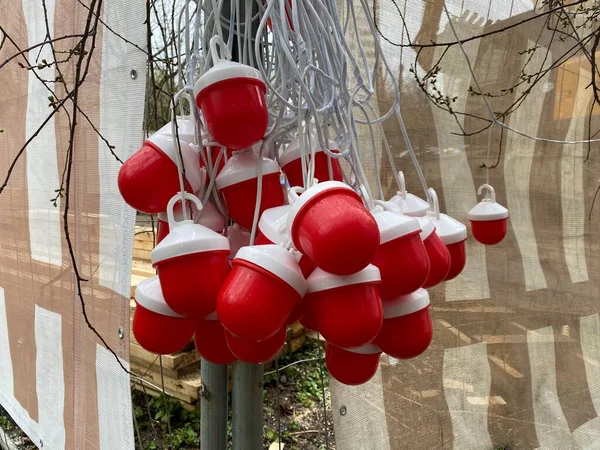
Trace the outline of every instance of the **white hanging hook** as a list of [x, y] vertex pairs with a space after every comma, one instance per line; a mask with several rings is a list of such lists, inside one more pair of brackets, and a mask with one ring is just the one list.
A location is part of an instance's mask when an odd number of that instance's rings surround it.
[[219, 55], [217, 51], [217, 44], [219, 45], [221, 52], [224, 56], [226, 60], [231, 60], [232, 56], [229, 49], [225, 44], [220, 36], [216, 35], [211, 38], [210, 43], [210, 51], [214, 66], [223, 59]]
[[491, 201], [492, 203], [496, 203], [496, 199], [495, 192], [494, 188], [490, 185], [488, 184], [484, 184], [479, 187], [477, 192], [480, 196], [484, 190], [487, 190], [484, 200], [485, 201]]
[[373, 212], [380, 208], [384, 211], [397, 213], [401, 215], [401, 211], [400, 208], [396, 204], [389, 201], [375, 200], [374, 203], [375, 206]]
[[434, 189], [429, 187], [428, 192], [428, 198], [435, 220], [439, 220], [440, 218], [439, 206], [438, 197]]
[[[199, 198], [192, 194], [187, 192], [179, 192], [171, 198], [167, 206], [167, 216], [170, 230], [173, 230], [178, 224], [183, 223], [175, 221], [173, 209], [176, 203], [180, 201], [184, 198], [191, 201], [196, 205], [198, 213], [198, 217], [201, 214], [203, 206]], [[186, 205], [182, 201], [182, 210], [185, 211]], [[185, 222], [186, 220], [182, 221]]]
[[398, 182], [399, 190], [397, 193], [402, 199], [406, 199], [407, 195], [407, 193], [405, 183], [405, 178], [403, 174], [403, 171], [398, 171]]
[[180, 113], [183, 118], [187, 120], [194, 120], [194, 115], [193, 108], [196, 106], [194, 101], [193, 100], [191, 95], [186, 91], [181, 94], [181, 98], [186, 100], [189, 106], [189, 111], [191, 112], [187, 115], [186, 115], [183, 108], [183, 103], [181, 100], [179, 103]]
[[[194, 118], [193, 111], [194, 106], [195, 108], [195, 103], [192, 98], [188, 91], [188, 87], [184, 87], [184, 88], [180, 90], [173, 96], [173, 100], [175, 105], [179, 105], [180, 114], [183, 118], [188, 119]], [[186, 116], [183, 109], [183, 102], [179, 99], [184, 99], [188, 102], [190, 109], [190, 114]]]
[[290, 205], [294, 203], [304, 191], [305, 190], [303, 187], [297, 186], [293, 186], [288, 189], [288, 200]]

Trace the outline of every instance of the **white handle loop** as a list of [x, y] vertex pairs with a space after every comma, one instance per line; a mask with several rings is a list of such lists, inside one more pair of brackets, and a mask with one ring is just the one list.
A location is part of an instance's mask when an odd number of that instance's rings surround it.
[[405, 178], [402, 171], [398, 171], [398, 180], [399, 190], [397, 193], [402, 199], [406, 199], [407, 193], [405, 183]]
[[[179, 105], [180, 114], [182, 118], [187, 119], [193, 118], [193, 114], [192, 109], [195, 105], [195, 103], [190, 95], [187, 91], [187, 88], [183, 88], [176, 93], [173, 97], [173, 101], [175, 105]], [[188, 103], [190, 107], [190, 114], [185, 116], [184, 112], [183, 107], [183, 102], [179, 101], [184, 98]]]
[[429, 187], [428, 192], [428, 198], [430, 205], [430, 209], [432, 210], [435, 220], [439, 220], [440, 216], [439, 207], [438, 197], [434, 189]]
[[189, 106], [189, 111], [191, 112], [187, 115], [186, 115], [183, 108], [183, 103], [181, 100], [179, 103], [180, 113], [183, 119], [186, 120], [194, 120], [194, 118], [193, 109], [196, 105], [192, 98], [192, 97], [189, 93], [184, 91], [181, 95], [181, 98], [186, 100]]
[[374, 212], [379, 208], [383, 210], [384, 211], [397, 213], [401, 213], [401, 211], [399, 207], [394, 203], [388, 201], [376, 200], [374, 201], [375, 207], [372, 211], [373, 212]]
[[496, 199], [495, 192], [494, 188], [490, 185], [488, 184], [484, 184], [479, 187], [477, 192], [480, 196], [484, 190], [488, 190], [487, 191], [485, 195], [484, 201], [491, 201], [492, 203], [496, 203]]
[[217, 51], [217, 44], [219, 45], [221, 52], [226, 60], [231, 60], [232, 56], [227, 45], [223, 41], [222, 37], [216, 35], [211, 38], [210, 43], [210, 48], [211, 56], [213, 61], [213, 65], [215, 65], [223, 59], [219, 55]]
[[298, 199], [300, 194], [304, 193], [304, 188], [297, 186], [293, 187], [288, 188], [288, 200], [290, 204], [292, 204]]
[[[170, 200], [167, 206], [167, 215], [169, 226], [169, 230], [173, 230], [177, 225], [186, 221], [178, 222], [175, 219], [173, 210], [176, 203], [181, 201], [183, 196], [187, 200], [191, 201], [197, 206], [198, 215], [200, 215], [203, 207], [201, 202], [199, 198], [192, 194], [187, 192], [182, 193], [180, 192], [173, 196]], [[183, 203], [182, 208], [186, 207]]]

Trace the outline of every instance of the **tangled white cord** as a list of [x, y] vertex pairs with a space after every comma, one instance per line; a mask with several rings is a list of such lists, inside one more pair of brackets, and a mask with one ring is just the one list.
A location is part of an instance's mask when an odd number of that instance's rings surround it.
[[[347, 17], [342, 25], [335, 0], [247, 0], [210, 0], [208, 7], [199, 0], [194, 10], [188, 0], [179, 15], [179, 24], [184, 20], [183, 37], [177, 38], [177, 55], [181, 54], [181, 44], [185, 52], [185, 70], [181, 62], [178, 72], [180, 90], [174, 99], [171, 116], [173, 133], [176, 133], [176, 105], [181, 97], [191, 99], [190, 109], [197, 125], [195, 146], [211, 181], [203, 192], [202, 203], [213, 197], [220, 211], [225, 212], [220, 198], [214, 189], [215, 177], [221, 160], [227, 157], [225, 149], [212, 141], [203, 125], [200, 110], [193, 105], [193, 84], [195, 79], [210, 68], [212, 60], [207, 49], [199, 47], [201, 42], [207, 43], [217, 35], [231, 53], [235, 48], [239, 62], [253, 65], [259, 70], [267, 86], [267, 103], [271, 122], [259, 149], [258, 189], [251, 239], [255, 238], [262, 193], [262, 157], [278, 158], [278, 148], [297, 138], [299, 142], [302, 172], [306, 188], [314, 184], [315, 154], [320, 149], [329, 157], [328, 170], [332, 175], [331, 159], [346, 159], [351, 171], [343, 177], [362, 195], [367, 206], [372, 206], [374, 201], [360, 158], [361, 153], [374, 155], [378, 198], [383, 199], [384, 195], [377, 158], [377, 129], [398, 185], [397, 172], [392, 151], [383, 130], [383, 123], [394, 115], [398, 122], [409, 154], [426, 193], [428, 188], [409, 138], [401, 113], [399, 87], [382, 51], [379, 41], [374, 38], [374, 64], [369, 63], [361, 37], [357, 17], [365, 18], [373, 37], [377, 31], [366, 0], [346, 2]], [[393, 102], [384, 114], [377, 114], [372, 102], [375, 76], [381, 64], [394, 89]], [[368, 127], [368, 148], [360, 148], [358, 125]], [[356, 40], [359, 56], [354, 55], [346, 38], [348, 32]], [[183, 193], [183, 164], [178, 154], [176, 160], [180, 174], [180, 186]], [[215, 162], [212, 157], [213, 150], [219, 152]], [[330, 146], [329, 141], [335, 142], [335, 151]], [[355, 11], [356, 6], [361, 9], [360, 14]], [[258, 26], [251, 32], [254, 23]]]

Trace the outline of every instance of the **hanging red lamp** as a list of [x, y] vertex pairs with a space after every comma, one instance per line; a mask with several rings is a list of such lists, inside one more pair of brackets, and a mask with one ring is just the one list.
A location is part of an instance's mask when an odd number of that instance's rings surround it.
[[225, 328], [232, 334], [244, 340], [257, 341], [268, 339], [284, 326], [292, 310], [301, 300], [307, 289], [306, 282], [293, 255], [282, 247], [276, 245], [244, 246], [232, 261], [232, 271], [225, 281], [219, 294], [217, 304], [218, 317]]
[[137, 342], [148, 352], [158, 354], [171, 354], [183, 349], [190, 341], [193, 335], [196, 321], [178, 314], [167, 305], [163, 296], [157, 275], [141, 281], [136, 288], [135, 297], [136, 306], [132, 324], [132, 331]]
[[419, 289], [414, 293], [384, 302], [384, 320], [382, 328], [374, 342], [384, 352], [390, 356], [400, 359], [414, 358], [422, 353], [429, 347], [433, 334], [433, 326], [429, 311], [430, 301], [428, 292], [424, 289]]
[[326, 365], [331, 376], [343, 384], [353, 386], [363, 384], [370, 380], [375, 374], [379, 365], [380, 357], [382, 350], [374, 344], [367, 344], [361, 347], [352, 349], [344, 349], [328, 344], [326, 350]]
[[125, 202], [136, 210], [150, 214], [155, 214], [165, 211], [169, 200], [180, 190], [179, 174], [177, 164], [179, 149], [183, 158], [182, 164], [185, 169], [184, 188], [187, 192], [197, 192], [204, 183], [204, 174], [198, 163], [198, 156], [190, 144], [180, 140], [178, 144], [171, 136], [155, 134], [142, 143], [142, 147], [131, 156], [120, 168], [117, 181], [119, 190]]
[[384, 209], [389, 202], [379, 202], [372, 212], [378, 225], [380, 236], [380, 244], [371, 263], [379, 268], [381, 278], [380, 293], [382, 299], [393, 298], [413, 292], [422, 286], [429, 274], [430, 264], [426, 249], [420, 236], [421, 230], [419, 223], [416, 219], [390, 211], [391, 208]]
[[338, 275], [348, 275], [361, 271], [371, 262], [379, 245], [379, 231], [375, 220], [372, 215], [364, 206], [359, 196], [351, 187], [339, 181], [328, 181], [321, 183], [317, 183], [298, 195], [302, 188], [294, 187], [289, 190], [291, 207], [288, 214], [287, 227], [293, 244], [298, 251], [307, 256], [319, 267], [327, 272]]
[[280, 169], [276, 161], [265, 157], [259, 158], [258, 153], [252, 149], [234, 153], [216, 179], [217, 190], [221, 193], [228, 209], [229, 216], [244, 229], [251, 229], [253, 223], [258, 191], [258, 179], [259, 163], [262, 181], [260, 200], [259, 215], [267, 209], [283, 205], [285, 197], [280, 181]]
[[382, 303], [379, 294], [379, 287], [381, 280], [378, 267], [370, 265], [353, 275], [340, 276], [328, 273], [317, 267], [307, 280], [308, 288], [306, 299], [316, 320], [317, 329], [329, 343], [344, 348], [352, 348], [361, 346], [370, 342], [375, 338], [381, 327], [383, 319]]
[[[163, 294], [166, 302], [173, 310], [180, 314], [198, 319], [215, 311], [217, 294], [230, 270], [227, 256], [230, 252], [229, 241], [223, 236], [201, 225], [196, 224], [191, 220], [176, 222], [173, 213], [174, 202], [181, 200], [181, 193], [171, 199], [167, 208], [167, 212], [170, 232], [154, 249], [151, 253], [152, 264], [157, 270]], [[202, 205], [199, 199], [191, 194], [185, 193], [185, 198], [195, 203], [198, 211], [202, 211]], [[198, 276], [202, 276], [202, 283], [198, 282]]]
[[[197, 106], [201, 109], [206, 126], [211, 136], [219, 143], [233, 150], [237, 150], [250, 147], [262, 138], [267, 129], [269, 116], [265, 97], [266, 91], [266, 86], [259, 71], [251, 66], [227, 60], [231, 57], [227, 47], [219, 36], [214, 36], [210, 41], [210, 49], [214, 66], [199, 78], [194, 87]], [[216, 47], [217, 43], [228, 59], [221, 59], [217, 53]]]
[[234, 362], [237, 358], [230, 350], [226, 342], [225, 331], [222, 325], [219, 321], [215, 312], [198, 321], [195, 330], [194, 339], [196, 349], [202, 358], [214, 364], [228, 364]]
[[488, 184], [482, 184], [477, 191], [480, 196], [485, 189], [487, 191], [485, 198], [472, 208], [468, 215], [471, 225], [474, 238], [479, 242], [485, 245], [495, 245], [502, 241], [506, 235], [507, 229], [507, 221], [509, 214], [508, 209], [496, 202], [495, 191], [493, 187]]

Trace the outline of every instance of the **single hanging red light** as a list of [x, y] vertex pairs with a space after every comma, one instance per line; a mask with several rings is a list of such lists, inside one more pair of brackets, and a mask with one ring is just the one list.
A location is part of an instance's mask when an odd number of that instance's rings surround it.
[[487, 190], [486, 196], [474, 207], [471, 210], [468, 214], [474, 238], [479, 242], [485, 245], [493, 245], [497, 244], [503, 240], [507, 231], [507, 221], [509, 214], [508, 209], [496, 202], [495, 191], [491, 185], [487, 184], [482, 184], [477, 191], [480, 196], [484, 190]]

